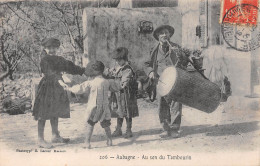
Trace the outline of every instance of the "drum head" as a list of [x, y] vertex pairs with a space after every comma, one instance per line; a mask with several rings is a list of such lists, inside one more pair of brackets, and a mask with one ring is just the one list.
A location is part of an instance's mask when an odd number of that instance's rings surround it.
[[157, 86], [157, 93], [161, 96], [165, 96], [172, 90], [174, 85], [176, 81], [177, 76], [177, 72], [175, 67], [169, 67], [165, 69], [162, 73], [159, 79]]

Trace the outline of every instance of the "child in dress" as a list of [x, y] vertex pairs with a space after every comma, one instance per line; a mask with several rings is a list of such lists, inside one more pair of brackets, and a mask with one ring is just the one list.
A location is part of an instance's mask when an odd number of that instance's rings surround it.
[[44, 140], [44, 131], [46, 120], [50, 120], [52, 131], [52, 143], [65, 143], [69, 142], [69, 138], [65, 138], [61, 137], [58, 128], [58, 118], [70, 118], [70, 112], [69, 99], [67, 94], [65, 90], [60, 85], [58, 81], [62, 79], [62, 72], [75, 75], [83, 75], [86, 69], [78, 66], [60, 56], [57, 56], [56, 53], [60, 46], [60, 40], [53, 38], [47, 38], [41, 43], [44, 48], [41, 55], [42, 55], [41, 61], [40, 63], [41, 71], [44, 75], [40, 82], [38, 87], [33, 109], [33, 113], [34, 119], [38, 121], [38, 143], [39, 147], [44, 148], [49, 148], [54, 147]]
[[[128, 49], [124, 47], [120, 47], [115, 50], [113, 57], [117, 63], [118, 64], [118, 68], [114, 69], [108, 69], [103, 73], [108, 77], [113, 78], [118, 82], [119, 82], [120, 91], [114, 93], [116, 94], [111, 96], [117, 101], [115, 101], [111, 100], [117, 104], [116, 118], [117, 116], [117, 124], [116, 129], [111, 136], [116, 137], [122, 136], [122, 126], [124, 118], [125, 118], [127, 127], [126, 130], [125, 138], [129, 138], [132, 137], [132, 118], [139, 116], [139, 112], [138, 110], [136, 94], [137, 90], [137, 86], [138, 86], [135, 78], [135, 74], [132, 68], [128, 62]], [[113, 113], [112, 116], [113, 118]]]
[[74, 87], [69, 87], [65, 84], [62, 82], [60, 82], [61, 86], [62, 86], [67, 90], [72, 92], [76, 94], [81, 94], [86, 92], [90, 89], [90, 93], [88, 102], [86, 110], [86, 139], [85, 144], [86, 142], [86, 147], [90, 149], [92, 147], [91, 146], [90, 142], [94, 127], [94, 126], [99, 120], [102, 127], [105, 131], [107, 138], [107, 144], [108, 146], [112, 146], [112, 139], [110, 127], [111, 123], [111, 116], [108, 97], [109, 90], [111, 91], [115, 91], [119, 89], [113, 80], [108, 80], [104, 78], [103, 78], [102, 74], [104, 71], [105, 66], [102, 62], [98, 61], [97, 61], [91, 65], [91, 75], [94, 76], [94, 80], [86, 81], [78, 85], [72, 86]]

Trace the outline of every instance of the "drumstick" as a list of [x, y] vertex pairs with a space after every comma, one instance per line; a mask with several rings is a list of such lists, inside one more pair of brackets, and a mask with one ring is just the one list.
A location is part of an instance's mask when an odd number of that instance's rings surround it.
[[166, 83], [165, 83], [159, 79], [157, 80], [166, 85]]

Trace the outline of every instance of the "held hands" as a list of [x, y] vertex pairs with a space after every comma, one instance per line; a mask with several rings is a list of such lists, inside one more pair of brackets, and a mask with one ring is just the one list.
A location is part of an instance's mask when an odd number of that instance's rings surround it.
[[156, 73], [152, 71], [153, 72], [149, 72], [151, 73], [147, 76], [151, 79], [158, 79], [159, 77], [160, 76]]
[[121, 85], [122, 90], [123, 89], [127, 86], [127, 82], [122, 82]]
[[149, 76], [148, 77], [152, 79], [156, 78], [155, 77], [155, 73], [154, 72], [150, 72]]
[[63, 90], [69, 90], [69, 86], [66, 84], [61, 80], [58, 81], [60, 85], [65, 89]]
[[108, 75], [110, 74], [110, 69], [109, 68], [105, 68], [103, 74], [107, 76]]
[[86, 67], [84, 73], [85, 76], [90, 77], [93, 75], [93, 71], [91, 71], [91, 69]]

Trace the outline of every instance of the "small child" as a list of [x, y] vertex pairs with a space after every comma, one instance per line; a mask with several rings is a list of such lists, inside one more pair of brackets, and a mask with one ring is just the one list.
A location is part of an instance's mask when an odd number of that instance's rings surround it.
[[109, 90], [113, 91], [117, 91], [117, 84], [112, 80], [108, 80], [104, 78], [103, 78], [102, 74], [104, 71], [105, 66], [102, 62], [98, 61], [97, 61], [91, 65], [91, 75], [95, 78], [92, 80], [83, 82], [82, 84], [76, 85], [72, 87], [68, 87], [67, 85], [62, 82], [60, 82], [61, 86], [62, 86], [67, 90], [72, 92], [76, 94], [81, 94], [86, 92], [90, 89], [90, 93], [88, 102], [86, 110], [86, 118], [87, 122], [86, 127], [86, 148], [91, 148], [90, 140], [93, 132], [94, 126], [99, 120], [101, 125], [105, 130], [105, 131], [107, 138], [107, 144], [108, 146], [112, 146], [112, 139], [110, 127], [111, 123], [111, 114], [109, 104], [108, 96]]
[[108, 77], [114, 78], [115, 80], [119, 85], [120, 91], [116, 92], [114, 96], [115, 96], [113, 102], [117, 104], [117, 108], [116, 115], [112, 114], [112, 117], [116, 117], [117, 119], [117, 124], [116, 129], [111, 136], [115, 137], [123, 136], [122, 131], [122, 126], [124, 118], [125, 118], [127, 127], [126, 130], [125, 138], [129, 138], [133, 136], [132, 133], [132, 118], [139, 116], [139, 110], [138, 110], [136, 94], [137, 90], [137, 84], [135, 78], [135, 74], [132, 68], [128, 62], [128, 49], [124, 47], [119, 47], [114, 51], [113, 60], [114, 58], [117, 64], [118, 64], [118, 68], [116, 69], [108, 69], [104, 74]]

